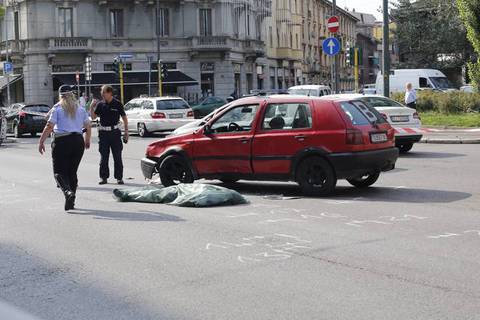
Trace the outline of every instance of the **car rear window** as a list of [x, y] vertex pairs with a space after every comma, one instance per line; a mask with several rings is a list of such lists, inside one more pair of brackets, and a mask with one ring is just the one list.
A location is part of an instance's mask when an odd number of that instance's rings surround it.
[[370, 97], [365, 97], [361, 99], [361, 100], [371, 107], [384, 107], [382, 108], [389, 107], [404, 107], [403, 105], [393, 100], [388, 99], [384, 98]]
[[179, 99], [172, 99], [170, 100], [158, 100], [156, 104], [157, 110], [165, 110], [184, 109], [188, 109], [190, 108], [188, 104], [183, 100]]
[[24, 111], [36, 112], [47, 113], [50, 111], [50, 107], [46, 105], [28, 105], [23, 108]]
[[359, 110], [357, 106], [350, 102], [342, 102], [341, 104], [341, 108], [350, 119], [353, 125], [366, 125], [370, 124], [370, 122], [366, 116]]

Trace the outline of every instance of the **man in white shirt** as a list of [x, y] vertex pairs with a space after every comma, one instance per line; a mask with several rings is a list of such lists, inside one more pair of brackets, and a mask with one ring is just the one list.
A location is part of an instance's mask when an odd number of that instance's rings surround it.
[[405, 99], [405, 103], [408, 107], [416, 109], [416, 99], [417, 101], [416, 91], [413, 87], [412, 83], [407, 83], [406, 86]]

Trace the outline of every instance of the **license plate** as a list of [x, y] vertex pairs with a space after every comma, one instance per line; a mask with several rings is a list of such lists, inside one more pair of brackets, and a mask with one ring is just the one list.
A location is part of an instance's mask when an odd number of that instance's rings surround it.
[[374, 133], [370, 135], [371, 141], [373, 143], [380, 143], [388, 141], [387, 134], [385, 133]]
[[179, 119], [177, 118], [182, 118], [185, 116], [182, 114], [170, 114], [169, 117], [170, 118]]
[[392, 116], [390, 117], [392, 122], [408, 122], [409, 120], [409, 116]]

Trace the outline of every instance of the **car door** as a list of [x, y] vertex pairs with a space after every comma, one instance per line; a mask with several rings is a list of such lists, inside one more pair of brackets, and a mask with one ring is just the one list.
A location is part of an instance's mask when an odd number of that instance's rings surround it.
[[285, 175], [289, 174], [292, 159], [296, 154], [312, 145], [315, 133], [313, 129], [313, 109], [310, 103], [270, 103], [264, 108], [265, 112], [262, 116], [261, 127], [258, 129], [253, 141], [252, 152], [253, 171], [257, 174], [264, 174]]
[[139, 113], [141, 109], [139, 100], [132, 100], [126, 104], [125, 107], [125, 112], [127, 116], [128, 120], [128, 126], [129, 130], [135, 131], [137, 130]]
[[253, 105], [244, 105], [232, 107], [207, 125], [208, 132], [200, 132], [194, 141], [193, 156], [193, 162], [195, 167], [200, 175], [218, 174], [222, 173], [235, 174], [248, 174], [252, 173], [251, 160], [251, 148], [255, 121], [260, 107], [257, 103]]

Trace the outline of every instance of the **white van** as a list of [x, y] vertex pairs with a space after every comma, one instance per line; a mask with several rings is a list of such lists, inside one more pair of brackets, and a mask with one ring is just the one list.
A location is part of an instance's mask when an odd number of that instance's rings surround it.
[[297, 86], [289, 87], [288, 92], [290, 95], [294, 95], [311, 96], [318, 97], [332, 94], [330, 87], [329, 86], [321, 85], [299, 85]]
[[[397, 69], [392, 71], [390, 78], [390, 92], [403, 92], [407, 83], [412, 83], [414, 89], [426, 89], [443, 91], [456, 90], [453, 86], [441, 71], [433, 69]], [[377, 75], [376, 84], [376, 92], [381, 94], [383, 91], [383, 75], [380, 71]]]

